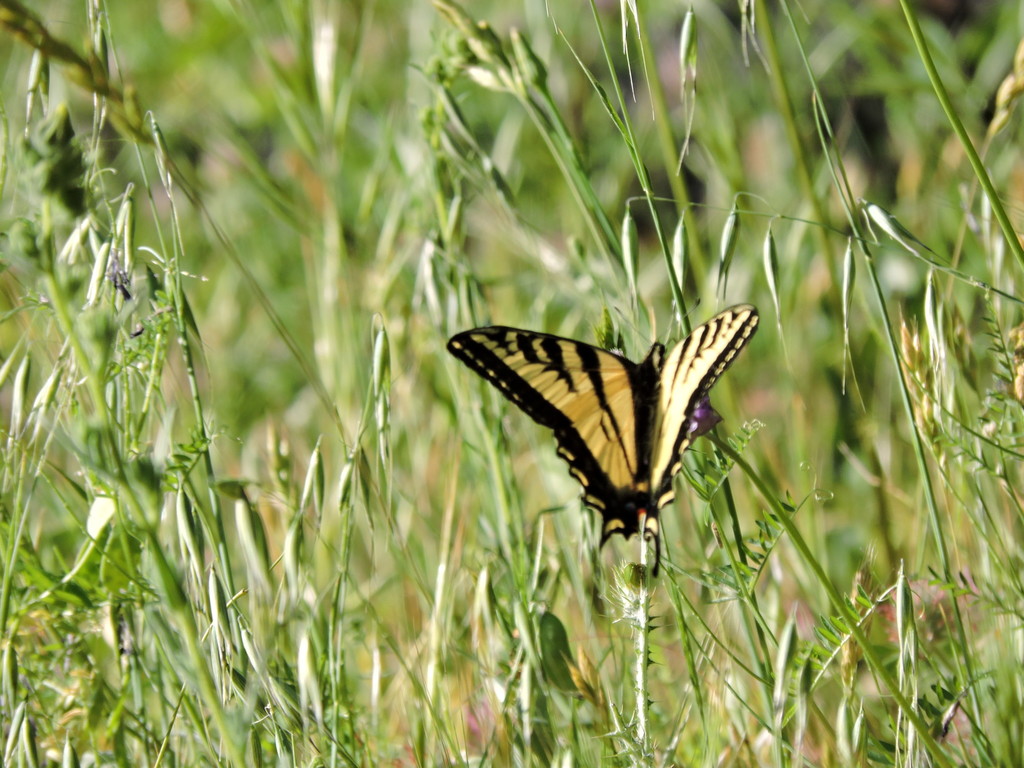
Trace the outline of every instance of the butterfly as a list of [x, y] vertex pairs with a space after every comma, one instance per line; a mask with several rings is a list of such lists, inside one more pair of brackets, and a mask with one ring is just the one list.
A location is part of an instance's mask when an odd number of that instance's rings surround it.
[[557, 451], [583, 489], [583, 502], [602, 514], [602, 545], [616, 532], [627, 538], [638, 532], [655, 543], [655, 576], [660, 563], [659, 511], [674, 499], [673, 479], [682, 466], [682, 454], [692, 441], [722, 419], [709, 404], [708, 391], [751, 339], [759, 322], [756, 308], [746, 303], [725, 309], [697, 328], [668, 352], [656, 342], [642, 362], [635, 363], [617, 353], [574, 340], [536, 332], [500, 326], [478, 328], [454, 335], [447, 344], [448, 351], [495, 387], [536, 422], [554, 431]]

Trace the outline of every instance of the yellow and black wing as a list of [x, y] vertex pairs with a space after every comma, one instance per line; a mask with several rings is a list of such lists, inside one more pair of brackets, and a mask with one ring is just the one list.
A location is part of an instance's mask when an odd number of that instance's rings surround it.
[[558, 453], [569, 465], [570, 471], [583, 487], [585, 502], [602, 512], [605, 519], [618, 514], [616, 509], [623, 493], [635, 488], [640, 478], [647, 476], [648, 455], [642, 451], [650, 436], [637, 431], [637, 391], [656, 385], [656, 375], [641, 376], [641, 367], [620, 355], [570, 339], [495, 325], [459, 333], [448, 342], [448, 350], [491, 384], [538, 423], [553, 430], [558, 446]]
[[745, 303], [725, 310], [697, 328], [669, 352], [661, 368], [650, 470], [655, 505], [658, 510], [674, 499], [673, 479], [681, 466], [683, 452], [700, 432], [695, 419], [696, 412], [714, 384], [752, 337], [760, 320], [756, 308]]
[[681, 467], [682, 453], [695, 437], [707, 429], [707, 414], [717, 418], [706, 399], [709, 390], [751, 338], [759, 322], [755, 307], [739, 304], [716, 315], [675, 346], [666, 358], [662, 345], [655, 344], [639, 365], [617, 354], [577, 341], [546, 334], [498, 326], [475, 329], [458, 334], [449, 341], [448, 350], [491, 384], [538, 423], [553, 430], [561, 456], [583, 488], [583, 501], [603, 514], [602, 543], [614, 532], [628, 537], [640, 531], [654, 539], [660, 559], [658, 511], [674, 498], [673, 479]]

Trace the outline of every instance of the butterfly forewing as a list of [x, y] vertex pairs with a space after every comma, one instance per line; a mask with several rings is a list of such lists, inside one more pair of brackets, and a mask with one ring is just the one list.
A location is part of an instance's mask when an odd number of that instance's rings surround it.
[[724, 311], [696, 329], [669, 352], [662, 367], [658, 409], [655, 421], [655, 435], [651, 465], [651, 481], [656, 494], [656, 505], [659, 509], [673, 499], [672, 479], [680, 467], [682, 454], [692, 439], [690, 421], [698, 404], [751, 338], [758, 324], [757, 310], [751, 305], [738, 305]]
[[536, 421], [553, 430], [559, 446], [559, 454], [569, 463], [572, 474], [583, 485], [586, 502], [603, 510], [617, 488], [629, 487], [637, 482], [638, 448], [635, 429], [633, 377], [637, 365], [615, 354], [577, 341], [544, 334], [497, 326], [468, 331], [454, 336], [448, 344], [449, 351], [498, 388], [502, 393]]

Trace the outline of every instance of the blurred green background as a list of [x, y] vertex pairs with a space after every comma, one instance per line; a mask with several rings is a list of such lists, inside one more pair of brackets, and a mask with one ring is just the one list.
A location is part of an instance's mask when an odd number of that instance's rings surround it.
[[[1020, 498], [1024, 339], [1020, 332], [1020, 126], [1015, 106], [1024, 82], [1019, 3], [620, 3], [230, 2], [41, 2], [30, 7], [0, 0], [3, 154], [0, 168], [2, 492], [3, 762], [24, 764], [571, 765], [1012, 765], [1024, 759], [1020, 727]], [[629, 587], [637, 540], [598, 547], [598, 526], [549, 438], [444, 352], [452, 333], [495, 322], [620, 347], [638, 361], [654, 341], [673, 343], [720, 308], [742, 301], [760, 307], [761, 331], [713, 393], [725, 421], [718, 433], [747, 463], [738, 467], [708, 441], [698, 441], [661, 524], [669, 561], [651, 596]]]

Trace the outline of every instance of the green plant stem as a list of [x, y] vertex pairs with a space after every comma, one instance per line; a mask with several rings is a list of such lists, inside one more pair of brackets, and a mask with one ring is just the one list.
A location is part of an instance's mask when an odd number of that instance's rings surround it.
[[[876, 301], [882, 314], [882, 319], [888, 351], [896, 369], [901, 401], [907, 420], [916, 462], [922, 481], [930, 527], [933, 532], [946, 584], [954, 582], [946, 543], [939, 517], [938, 505], [931, 479], [923, 442], [915, 418], [908, 384], [904, 375], [902, 359], [886, 306], [885, 295], [859, 219], [854, 213], [852, 200], [841, 159], [837, 155], [829, 166], [836, 186], [841, 193], [849, 224], [862, 251]], [[974, 679], [965, 629], [959, 603], [955, 598], [952, 602], [955, 623], [962, 653], [961, 686]], [[916, 40], [920, 39], [922, 57], [929, 72], [934, 74], [934, 68], [911, 11], [901, 0]], [[817, 123], [823, 146], [828, 147], [824, 138], [834, 136], [827, 114], [821, 110]], [[944, 103], [951, 120], [961, 127], [946, 96]], [[805, 57], [805, 63], [816, 97], [820, 102], [820, 95], [814, 82], [810, 66]], [[973, 150], [964, 132], [963, 136], [969, 155]], [[795, 28], [787, 3], [783, 3], [791, 24]], [[1007, 238], [1014, 247], [1020, 247], [1015, 236]], [[978, 161], [982, 179], [989, 179]], [[976, 697], [972, 693], [971, 698], [977, 712]], [[932, 83], [941, 90], [936, 76]], [[992, 208], [1001, 210], [996, 199]], [[940, 101], [945, 93], [943, 89]]]
[[[652, 71], [646, 52], [653, 50], [646, 27], [641, 20], [644, 15], [638, 13], [637, 31], [643, 53], [643, 62], [654, 114], [654, 122], [663, 164], [666, 169], [678, 167], [675, 142], [672, 132], [665, 96], [657, 70]], [[664, 234], [657, 212], [652, 185], [645, 165], [637, 152], [634, 160], [655, 226], [664, 257], [665, 267], [670, 274], [669, 284], [682, 324], [687, 327], [687, 318], [680, 276], [676, 274], [669, 243]], [[677, 212], [685, 219], [684, 224], [692, 224], [691, 203], [681, 172], [666, 174], [672, 190]], [[691, 259], [698, 265], [701, 272], [706, 272], [707, 264], [703, 247], [696, 235], [696, 226], [686, 226], [683, 235], [689, 239]], [[623, 115], [629, 115], [624, 109]], [[628, 124], [628, 117], [623, 120]]]
[[[740, 612], [745, 630], [744, 634], [750, 655], [757, 665], [756, 673], [761, 679], [770, 681], [773, 677], [768, 643], [766, 635], [771, 633], [759, 606], [756, 590], [752, 588], [755, 584], [739, 576], [736, 580], [736, 586], [742, 597], [741, 603], [746, 609]], [[747, 554], [731, 487], [727, 474], [723, 479], [721, 486], [729, 513], [732, 533], [736, 548], [736, 558], [727, 546], [726, 548], [731, 566], [737, 574], [749, 568]], [[767, 712], [771, 710], [770, 685], [757, 688], [763, 697], [762, 704]]]
[[650, 608], [651, 598], [650, 577], [647, 566], [648, 548], [647, 543], [641, 532], [640, 562], [639, 577], [634, 600], [632, 606], [634, 613], [631, 619], [633, 625], [634, 657], [635, 711], [633, 727], [636, 743], [639, 747], [641, 759], [645, 761], [649, 758], [650, 750], [649, 723], [649, 677], [650, 639]]
[[932, 735], [928, 726], [912, 703], [903, 693], [894, 677], [860, 625], [861, 619], [850, 606], [848, 601], [833, 584], [821, 564], [814, 555], [791, 518], [760, 477], [746, 461], [724, 441], [709, 432], [708, 436], [723, 453], [738, 466], [756, 487], [786, 532], [795, 549], [814, 574], [835, 609], [848, 625], [849, 631], [872, 671], [884, 684], [889, 695], [903, 714], [913, 725], [919, 737], [936, 765], [953, 768], [944, 752]]
[[[813, 219], [819, 222], [826, 222], [830, 219], [815, 187], [809, 161], [804, 148], [805, 143], [800, 133], [792, 96], [785, 74], [789, 70], [781, 59], [771, 23], [772, 16], [764, 0], [756, 0], [756, 12], [762, 23], [758, 27], [768, 65], [767, 70], [776, 104], [780, 112], [793, 160], [794, 168], [799, 185], [805, 199], [811, 207]], [[834, 267], [837, 261], [827, 230], [823, 227], [813, 227], [819, 251], [823, 254], [832, 274], [832, 297], [838, 307], [840, 281]], [[783, 2], [782, 7], [792, 23], [787, 2]], [[802, 46], [798, 46], [802, 53]]]
[[24, 5], [14, 0], [0, 0], [0, 28], [39, 52], [48, 59], [62, 63], [70, 80], [97, 96], [103, 98], [113, 124], [135, 142], [148, 143], [150, 139], [146, 132], [141, 118], [142, 112], [135, 100], [135, 91], [130, 88], [120, 89], [112, 83], [102, 61], [92, 52], [85, 58], [72, 47], [50, 33], [43, 21]]
[[[945, 583], [952, 584], [954, 580], [947, 546], [940, 518], [938, 505], [929, 469], [923, 440], [914, 417], [912, 402], [896, 337], [886, 308], [882, 286], [872, 257], [864, 240], [860, 238], [859, 243], [866, 262], [873, 289], [882, 315], [882, 323], [890, 354], [895, 364], [902, 404], [907, 415], [910, 436], [918, 469], [921, 475], [924, 494], [929, 517], [929, 524], [933, 533]], [[959, 602], [955, 597], [951, 601], [960, 646], [963, 651], [962, 658], [961, 685], [966, 687], [969, 681], [975, 679], [968, 649], [968, 644]]]
[[[656, 68], [652, 68], [652, 56], [655, 49], [651, 42], [647, 27], [642, 20], [647, 16], [642, 12], [637, 11], [637, 32], [641, 47], [645, 76], [649, 91], [659, 149], [661, 154], [661, 161], [665, 169], [670, 169], [678, 166], [678, 149], [673, 135], [671, 118], [661, 78]], [[681, 172], [667, 174], [667, 180], [672, 190], [677, 211], [681, 213], [689, 209], [691, 202]]]
[[615, 121], [624, 139], [649, 209], [652, 224], [668, 271], [672, 274], [669, 282], [678, 311], [685, 330], [689, 332], [685, 300], [682, 295], [678, 278], [674, 273], [670, 244], [664, 231], [657, 207], [652, 182], [640, 152], [640, 148], [629, 117], [630, 111], [616, 75], [615, 63], [608, 45], [595, 0], [591, 0], [590, 6], [609, 73], [609, 81], [615, 93], [619, 107], [620, 117]]
[[932, 59], [928, 46], [913, 10], [907, 0], [900, 0], [909, 30], [916, 46], [921, 61], [927, 73], [938, 100], [962, 146], [974, 173], [985, 193], [997, 221], [1004, 236], [1004, 241], [1016, 258], [1019, 265], [1024, 269], [1024, 249], [1008, 216], [1001, 202], [1000, 194], [996, 189], [965, 127], [959, 117]]

